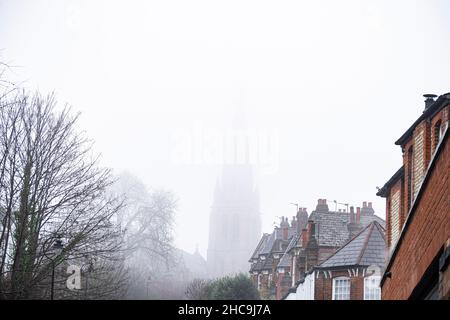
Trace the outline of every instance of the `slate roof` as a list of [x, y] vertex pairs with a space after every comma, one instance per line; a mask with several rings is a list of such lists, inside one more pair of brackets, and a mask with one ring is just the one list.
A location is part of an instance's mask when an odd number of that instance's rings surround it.
[[[347, 225], [350, 221], [349, 213], [341, 212], [321, 212], [313, 211], [309, 219], [314, 221], [317, 226], [316, 237], [319, 246], [339, 247], [345, 244], [349, 238], [349, 231]], [[380, 225], [384, 226], [384, 220], [373, 214], [361, 213], [360, 220], [363, 228], [365, 227], [373, 221], [377, 221]]]
[[374, 265], [383, 266], [385, 262], [385, 257], [384, 253], [385, 247], [385, 229], [378, 222], [374, 221], [368, 225], [358, 234], [317, 267], [318, 268], [326, 268], [361, 265], [362, 266], [367, 266]]
[[292, 237], [290, 242], [278, 264], [278, 267], [290, 267], [291, 265], [291, 256], [289, 253], [291, 249], [295, 246], [297, 242], [299, 237], [298, 234], [297, 234]]
[[268, 238], [270, 235], [266, 233], [264, 233], [261, 238], [251, 257], [250, 261], [250, 263], [252, 259], [256, 259], [258, 258], [260, 253], [264, 247]]

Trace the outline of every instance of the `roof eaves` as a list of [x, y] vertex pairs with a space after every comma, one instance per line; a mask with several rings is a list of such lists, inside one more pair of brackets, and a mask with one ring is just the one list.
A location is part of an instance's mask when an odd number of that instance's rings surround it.
[[392, 185], [394, 185], [404, 174], [404, 166], [402, 165], [394, 174], [375, 195], [382, 197], [387, 197], [387, 195]]
[[450, 103], [450, 93], [446, 93], [438, 97], [435, 102], [424, 111], [421, 115], [407, 130], [395, 143], [397, 145], [403, 145], [406, 141], [411, 135], [414, 130], [414, 129], [422, 120], [427, 118], [431, 116], [435, 113], [439, 111], [441, 108]]

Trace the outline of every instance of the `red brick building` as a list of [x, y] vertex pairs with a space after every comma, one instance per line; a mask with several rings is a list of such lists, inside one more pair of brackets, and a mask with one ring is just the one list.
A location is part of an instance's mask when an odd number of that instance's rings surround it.
[[373, 221], [366, 227], [332, 255], [319, 265], [311, 269], [298, 283], [296, 287], [291, 289], [285, 299], [292, 300], [381, 300], [381, 294], [379, 285], [381, 276], [381, 271], [384, 267], [385, 259], [385, 229], [378, 222]]
[[388, 253], [386, 269], [381, 281], [383, 299], [449, 299], [450, 275], [447, 267], [450, 247], [450, 222], [449, 171], [450, 159], [448, 134], [450, 107], [450, 93], [439, 96], [435, 101], [433, 95], [426, 95], [425, 108], [422, 114], [395, 143], [401, 147], [403, 155], [403, 165], [376, 194], [386, 198], [387, 249]]
[[371, 202], [363, 202], [363, 206], [355, 209], [351, 206], [349, 210], [330, 211], [326, 199], [319, 199], [316, 207], [309, 216], [305, 208], [300, 208], [290, 224], [286, 218], [282, 218], [280, 226], [275, 228], [271, 234], [264, 234], [254, 252], [249, 262], [251, 263], [250, 273], [263, 298], [274, 299], [281, 299], [304, 278], [308, 272], [328, 258], [374, 220], [384, 226], [384, 220], [375, 215]]

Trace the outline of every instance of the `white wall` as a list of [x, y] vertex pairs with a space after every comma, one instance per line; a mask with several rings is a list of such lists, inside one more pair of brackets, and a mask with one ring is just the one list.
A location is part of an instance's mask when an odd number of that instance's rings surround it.
[[315, 272], [312, 273], [307, 275], [304, 281], [300, 284], [298, 286], [295, 293], [291, 293], [284, 299], [287, 300], [314, 300], [314, 286]]

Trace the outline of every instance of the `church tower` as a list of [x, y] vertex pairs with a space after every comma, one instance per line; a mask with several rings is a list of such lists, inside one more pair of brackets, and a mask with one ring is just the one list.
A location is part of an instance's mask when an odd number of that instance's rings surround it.
[[[235, 152], [238, 148], [245, 151], [245, 157], [234, 157], [234, 161], [223, 165], [220, 179], [217, 180], [210, 214], [209, 231], [209, 238], [207, 258], [208, 273], [210, 277], [218, 277], [243, 272], [248, 273], [248, 260], [261, 236], [261, 221], [259, 207], [259, 193], [255, 183], [253, 167], [248, 160], [248, 140], [244, 138], [244, 148], [239, 148], [236, 139], [232, 144]], [[241, 111], [235, 119], [234, 124], [235, 129], [245, 131], [245, 120]], [[238, 158], [245, 159], [239, 162]]]

